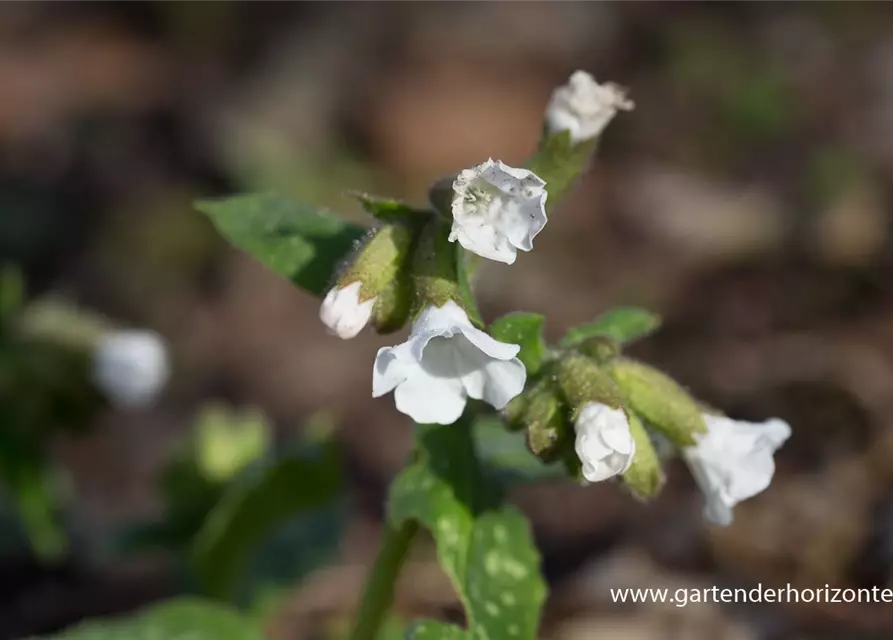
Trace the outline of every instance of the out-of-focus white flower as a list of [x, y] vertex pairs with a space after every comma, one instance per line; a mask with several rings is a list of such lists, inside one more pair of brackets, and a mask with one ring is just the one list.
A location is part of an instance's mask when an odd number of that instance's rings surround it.
[[628, 420], [623, 410], [613, 408], [597, 402], [589, 402], [583, 407], [575, 421], [575, 450], [581, 462], [583, 477], [590, 482], [599, 482], [626, 471], [629, 467], [635, 453], [635, 442], [631, 434]]
[[471, 324], [465, 312], [455, 302], [449, 301], [441, 307], [429, 306], [419, 316], [407, 341], [399, 345], [380, 349], [376, 357], [373, 374], [373, 397], [379, 397], [393, 390], [397, 409], [419, 423], [452, 424], [462, 415], [468, 398], [481, 399], [500, 410], [524, 389], [526, 370], [522, 362], [516, 357], [520, 349], [518, 345], [499, 342]]
[[449, 241], [458, 241], [466, 249], [483, 257], [511, 265], [516, 260], [517, 250], [531, 251], [534, 237], [542, 230], [547, 221], [545, 206], [547, 195], [544, 181], [528, 169], [510, 167], [502, 162], [489, 159], [478, 166], [461, 171], [453, 183], [453, 195], [451, 207], [453, 221]]
[[779, 419], [772, 419], [763, 423], [752, 423], [733, 420], [725, 417], [705, 414], [704, 418], [708, 428], [707, 434], [695, 436], [698, 441], [697, 445], [683, 449], [683, 455], [696, 482], [705, 496], [704, 516], [708, 521], [725, 526], [733, 521], [733, 508], [737, 503], [752, 497], [765, 490], [770, 485], [775, 469], [773, 454], [790, 437], [791, 429], [787, 423]]
[[167, 348], [162, 338], [154, 332], [139, 330], [127, 330], [108, 333], [102, 337], [93, 354], [93, 381], [112, 403], [125, 408], [141, 408], [153, 402], [165, 385], [169, 377], [169, 366]]
[[572, 74], [567, 84], [556, 88], [547, 107], [545, 120], [547, 129], [551, 134], [567, 130], [573, 143], [577, 143], [598, 137], [619, 110], [629, 111], [634, 108], [634, 103], [626, 98], [623, 89], [612, 83], [599, 84], [589, 73], [579, 70]]
[[329, 332], [343, 339], [352, 339], [366, 326], [370, 319], [376, 299], [375, 297], [360, 302], [360, 294], [362, 283], [358, 280], [342, 288], [334, 287], [328, 292], [320, 307], [320, 319], [328, 328]]

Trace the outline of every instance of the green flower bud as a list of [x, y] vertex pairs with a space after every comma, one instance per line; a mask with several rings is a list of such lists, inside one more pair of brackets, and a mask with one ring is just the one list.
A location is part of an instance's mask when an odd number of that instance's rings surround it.
[[655, 498], [659, 493], [665, 481], [665, 476], [661, 467], [658, 454], [642, 421], [633, 412], [627, 412], [630, 430], [636, 446], [636, 452], [629, 467], [621, 476], [624, 484], [638, 499], [647, 500]]
[[544, 382], [531, 389], [523, 419], [526, 429], [526, 442], [531, 452], [546, 463], [551, 463], [560, 457], [568, 428], [565, 419], [565, 411], [555, 391], [551, 384]]
[[677, 446], [691, 446], [695, 444], [694, 434], [705, 433], [707, 429], [697, 402], [676, 382], [661, 372], [641, 363], [627, 359], [618, 359], [608, 365], [611, 377], [622, 390], [631, 408], [643, 416], [651, 425], [660, 430]]
[[528, 404], [528, 397], [526, 393], [522, 393], [511, 400], [501, 412], [504, 423], [509, 431], [519, 431], [525, 428], [524, 417]]

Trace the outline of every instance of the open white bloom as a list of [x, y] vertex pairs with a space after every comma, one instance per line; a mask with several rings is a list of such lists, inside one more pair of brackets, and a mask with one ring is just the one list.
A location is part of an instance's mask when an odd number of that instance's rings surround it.
[[453, 197], [451, 206], [453, 221], [449, 241], [458, 241], [466, 249], [483, 257], [511, 265], [516, 260], [517, 250], [531, 251], [534, 237], [542, 230], [547, 221], [545, 206], [547, 195], [544, 181], [528, 169], [510, 167], [502, 162], [489, 159], [478, 166], [461, 171], [453, 183]]
[[112, 403], [125, 408], [138, 408], [150, 404], [164, 387], [169, 377], [169, 366], [167, 349], [162, 338], [154, 332], [138, 330], [126, 330], [106, 334], [100, 341], [93, 354], [92, 371], [93, 381]]
[[707, 434], [695, 437], [699, 440], [696, 446], [683, 449], [683, 454], [695, 480], [705, 496], [704, 516], [708, 521], [725, 526], [733, 521], [732, 509], [739, 502], [754, 496], [766, 489], [770, 485], [775, 469], [773, 454], [787, 440], [791, 433], [790, 425], [779, 419], [772, 419], [763, 423], [752, 423], [734, 420], [724, 417], [704, 414], [704, 418], [708, 428]]
[[577, 143], [598, 137], [619, 110], [630, 111], [635, 104], [626, 98], [623, 89], [612, 83], [599, 84], [588, 72], [578, 70], [572, 74], [568, 83], [555, 90], [547, 107], [545, 120], [547, 129], [551, 134], [567, 130], [573, 143]]
[[597, 402], [590, 402], [583, 407], [575, 422], [576, 437], [575, 442], [575, 450], [581, 462], [583, 477], [590, 482], [599, 482], [626, 471], [629, 467], [635, 453], [635, 442], [631, 434], [628, 420], [623, 410], [613, 408]]
[[452, 424], [463, 414], [468, 397], [483, 400], [500, 410], [524, 389], [526, 370], [522, 362], [516, 357], [521, 348], [517, 345], [499, 342], [471, 324], [465, 312], [455, 302], [449, 301], [441, 307], [428, 306], [419, 316], [413, 325], [409, 339], [400, 345], [380, 349], [376, 357], [373, 374], [373, 397], [379, 397], [393, 390], [397, 409], [419, 423]]
[[361, 302], [359, 298], [362, 283], [358, 280], [342, 288], [334, 287], [328, 292], [320, 307], [320, 319], [328, 328], [329, 332], [343, 339], [350, 339], [356, 336], [366, 325], [370, 319], [376, 299], [374, 297]]

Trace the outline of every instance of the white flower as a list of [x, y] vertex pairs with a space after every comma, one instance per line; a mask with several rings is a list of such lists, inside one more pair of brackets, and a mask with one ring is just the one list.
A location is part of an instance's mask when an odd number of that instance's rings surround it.
[[583, 477], [590, 482], [599, 482], [626, 471], [629, 467], [635, 453], [635, 442], [631, 434], [628, 420], [623, 410], [613, 408], [597, 402], [590, 402], [583, 407], [575, 422], [576, 439], [575, 450], [581, 462]]
[[623, 89], [612, 83], [599, 84], [588, 72], [578, 70], [572, 74], [568, 83], [555, 90], [547, 107], [545, 120], [548, 132], [555, 133], [568, 130], [573, 144], [598, 137], [619, 110], [630, 111], [635, 104], [626, 98]]
[[361, 281], [356, 281], [342, 288], [333, 287], [324, 298], [320, 308], [320, 319], [328, 328], [329, 332], [343, 339], [350, 339], [356, 336], [366, 325], [369, 321], [372, 313], [376, 298], [374, 297], [361, 302], [359, 298], [361, 286]]
[[511, 167], [501, 162], [490, 159], [478, 166], [461, 171], [453, 183], [453, 197], [451, 206], [453, 221], [449, 241], [458, 241], [466, 249], [483, 257], [511, 265], [516, 260], [517, 250], [531, 251], [534, 237], [542, 230], [547, 221], [545, 206], [547, 195], [544, 181], [527, 169]]
[[775, 469], [773, 454], [787, 440], [791, 433], [790, 425], [779, 419], [772, 419], [763, 423], [752, 423], [734, 420], [724, 417], [704, 414], [704, 418], [708, 428], [707, 434], [695, 437], [699, 440], [696, 446], [683, 449], [683, 454], [695, 480], [705, 496], [704, 516], [708, 521], [725, 526], [733, 521], [732, 509], [739, 502], [754, 496], [766, 489], [770, 485]]
[[468, 397], [483, 400], [500, 410], [524, 389], [526, 370], [522, 362], [516, 357], [520, 349], [518, 345], [503, 343], [472, 326], [465, 313], [455, 302], [449, 301], [441, 307], [428, 306], [414, 323], [409, 339], [400, 345], [380, 349], [376, 357], [373, 374], [373, 397], [379, 397], [393, 390], [397, 409], [419, 423], [452, 424], [462, 415]]
[[169, 375], [169, 367], [167, 350], [163, 340], [158, 334], [148, 331], [129, 330], [109, 333], [102, 337], [93, 354], [92, 372], [94, 383], [108, 398], [112, 403], [125, 408], [138, 408], [150, 404], [157, 396], [167, 382]]

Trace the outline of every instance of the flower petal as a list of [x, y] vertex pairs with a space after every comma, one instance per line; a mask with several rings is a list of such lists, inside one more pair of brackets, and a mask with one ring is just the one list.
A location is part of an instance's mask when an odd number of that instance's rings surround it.
[[526, 380], [526, 367], [517, 357], [507, 361], [495, 361], [488, 364], [485, 368], [485, 380], [482, 399], [498, 410], [502, 409], [513, 399], [523, 391]]
[[506, 343], [497, 340], [485, 332], [470, 325], [460, 329], [465, 338], [475, 347], [491, 358], [505, 361], [516, 357], [520, 351], [520, 346], [516, 344]]
[[460, 380], [445, 378], [436, 378], [428, 375], [420, 370], [400, 384], [395, 391], [395, 401], [397, 409], [419, 423], [451, 424], [460, 418], [466, 405], [466, 396]]
[[372, 395], [374, 399], [390, 392], [409, 377], [411, 373], [418, 365], [401, 357], [401, 352], [406, 351], [408, 347], [407, 342], [394, 347], [384, 347], [378, 350], [373, 367], [373, 388]]
[[635, 451], [635, 442], [631, 436], [628, 419], [622, 409], [613, 409], [610, 420], [606, 420], [604, 426], [600, 432], [600, 436], [603, 442], [611, 449], [619, 453], [631, 456]]
[[426, 332], [436, 336], [451, 336], [459, 327], [472, 326], [464, 310], [452, 300], [448, 300], [445, 304], [439, 307], [433, 306], [427, 306], [419, 315], [413, 324], [412, 331], [413, 335]]

